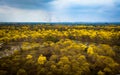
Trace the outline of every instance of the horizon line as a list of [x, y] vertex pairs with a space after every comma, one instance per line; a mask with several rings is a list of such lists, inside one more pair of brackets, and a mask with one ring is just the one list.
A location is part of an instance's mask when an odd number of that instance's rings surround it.
[[0, 22], [1, 23], [120, 23], [120, 22]]

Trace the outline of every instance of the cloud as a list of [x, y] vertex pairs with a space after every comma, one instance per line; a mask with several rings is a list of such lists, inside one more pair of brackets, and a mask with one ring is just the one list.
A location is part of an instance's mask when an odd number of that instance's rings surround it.
[[120, 8], [120, 1], [118, 0], [84, 0], [0, 0], [0, 21], [3, 22], [9, 21], [14, 22], [116, 22], [116, 21], [120, 22], [120, 14], [119, 16]]
[[120, 3], [120, 1], [116, 0], [98, 0], [100, 1], [96, 0], [65, 0], [67, 1], [61, 0], [56, 0], [52, 2], [51, 3], [51, 4], [53, 7], [54, 15], [58, 15], [65, 16], [61, 18], [67, 17], [68, 18], [72, 18], [68, 21], [78, 21], [82, 22], [83, 21], [90, 22], [92, 21], [97, 22], [95, 21], [100, 22], [98, 21], [103, 22], [107, 22], [120, 21], [119, 18], [120, 16], [118, 15], [120, 11], [118, 8], [120, 7], [120, 6], [117, 6], [116, 7], [116, 2], [119, 5]]
[[68, 7], [77, 6], [75, 5], [80, 6], [88, 7], [95, 6], [93, 7], [100, 6], [113, 6], [114, 2], [113, 0], [98, 0], [100, 1], [96, 0], [65, 0], [67, 1], [63, 0], [55, 0], [50, 3], [57, 9], [61, 9], [70, 8]]
[[47, 12], [43, 10], [28, 10], [24, 9], [14, 8], [6, 6], [1, 6], [0, 9], [0, 22], [48, 22], [49, 21], [49, 17]]
[[0, 5], [4, 6], [5, 5], [9, 6], [10, 7], [20, 8], [27, 9], [47, 9], [49, 5], [49, 2], [53, 1], [51, 0], [0, 0]]

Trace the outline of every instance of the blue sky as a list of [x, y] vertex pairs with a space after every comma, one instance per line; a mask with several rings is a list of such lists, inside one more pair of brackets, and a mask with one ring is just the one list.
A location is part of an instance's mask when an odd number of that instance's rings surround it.
[[0, 0], [0, 22], [120, 22], [120, 0]]

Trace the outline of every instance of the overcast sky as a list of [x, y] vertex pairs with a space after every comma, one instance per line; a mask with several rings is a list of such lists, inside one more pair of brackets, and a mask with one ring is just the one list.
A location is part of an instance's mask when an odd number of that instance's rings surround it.
[[0, 0], [0, 22], [120, 22], [120, 0]]

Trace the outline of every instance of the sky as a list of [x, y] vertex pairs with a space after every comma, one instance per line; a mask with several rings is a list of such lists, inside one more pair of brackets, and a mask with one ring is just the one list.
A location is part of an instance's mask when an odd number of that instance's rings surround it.
[[120, 0], [0, 0], [0, 22], [120, 22]]

